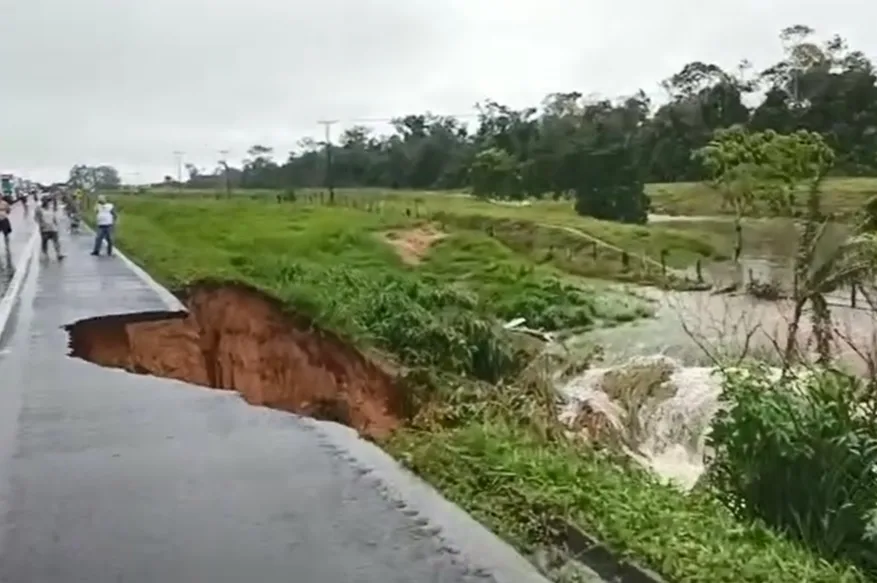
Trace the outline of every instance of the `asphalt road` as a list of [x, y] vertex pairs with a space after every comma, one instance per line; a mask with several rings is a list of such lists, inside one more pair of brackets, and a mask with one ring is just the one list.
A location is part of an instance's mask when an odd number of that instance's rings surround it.
[[4, 252], [2, 240], [0, 240], [0, 297], [2, 297], [11, 281], [20, 258], [21, 253], [24, 249], [28, 239], [35, 227], [33, 220], [33, 202], [30, 206], [30, 215], [25, 216], [23, 208], [20, 203], [16, 203], [13, 207], [10, 217], [13, 229], [10, 239], [10, 248], [8, 254]]
[[90, 257], [87, 235], [64, 240], [69, 255], [63, 264], [36, 262], [25, 283], [13, 335], [0, 367], [0, 581], [37, 583], [242, 582], [360, 583], [475, 582], [541, 583], [545, 581], [525, 560], [455, 507], [401, 469], [380, 450], [358, 439], [347, 428], [246, 405], [236, 394], [112, 370], [67, 357], [67, 336], [61, 327], [83, 317], [167, 308], [160, 295], [118, 258]]

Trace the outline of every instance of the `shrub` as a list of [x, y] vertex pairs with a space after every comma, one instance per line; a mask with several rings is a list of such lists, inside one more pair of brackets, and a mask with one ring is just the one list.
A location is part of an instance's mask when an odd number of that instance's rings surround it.
[[[516, 371], [518, 366], [514, 347], [509, 336], [490, 318], [478, 312], [476, 299], [450, 287], [387, 271], [371, 270], [367, 272], [348, 268], [328, 268], [303, 262], [292, 262], [282, 259], [272, 259], [276, 272], [271, 279], [276, 282], [280, 294], [298, 306], [305, 306], [322, 321], [334, 327], [366, 336], [378, 345], [395, 353], [406, 364], [413, 366], [433, 366], [472, 376], [481, 380], [495, 381]], [[264, 262], [260, 267], [262, 278], [269, 266]]]
[[727, 406], [716, 416], [709, 442], [716, 454], [707, 476], [725, 504], [741, 518], [759, 518], [790, 537], [802, 541], [828, 560], [850, 560], [872, 575], [877, 575], [877, 538], [874, 531], [877, 508], [877, 399], [872, 389], [859, 379], [835, 372], [816, 370], [781, 379], [766, 367], [729, 372], [723, 389]]

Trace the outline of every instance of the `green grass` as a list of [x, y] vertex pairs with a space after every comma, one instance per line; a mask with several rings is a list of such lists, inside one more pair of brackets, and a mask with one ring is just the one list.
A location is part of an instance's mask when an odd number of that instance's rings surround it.
[[662, 485], [629, 462], [602, 452], [537, 438], [528, 432], [502, 423], [477, 423], [439, 432], [405, 431], [396, 435], [387, 447], [406, 464], [435, 484], [449, 498], [525, 553], [534, 553], [547, 540], [557, 539], [556, 519], [564, 518], [586, 529], [616, 551], [653, 569], [671, 581], [730, 583], [834, 583], [864, 581], [853, 569], [830, 565], [760, 525], [741, 523], [705, 492], [685, 496], [669, 486]]
[[[564, 262], [547, 256], [544, 231], [521, 235], [519, 222], [589, 225], [554, 203], [545, 203], [545, 214], [529, 209], [495, 209], [446, 196], [418, 204], [412, 195], [395, 199], [374, 195], [369, 200], [385, 200], [384, 210], [296, 203], [288, 204], [238, 197], [224, 201], [201, 196], [182, 199], [142, 196], [117, 198], [121, 214], [118, 235], [121, 248], [162, 282], [173, 288], [202, 278], [241, 280], [272, 293], [294, 309], [304, 311], [365, 348], [378, 347], [420, 371], [424, 399], [417, 399], [420, 413], [385, 445], [389, 451], [523, 552], [558, 543], [553, 526], [558, 519], [569, 519], [598, 535], [615, 550], [653, 568], [671, 581], [786, 582], [803, 583], [861, 581], [854, 572], [822, 562], [757, 525], [737, 522], [705, 493], [690, 498], [658, 482], [630, 463], [560, 437], [553, 395], [544, 382], [528, 380], [521, 369], [531, 360], [494, 321], [520, 315], [548, 328], [590, 327], [642, 316], [644, 305], [614, 290], [574, 276], [584, 269], [562, 269]], [[387, 231], [413, 227], [444, 211], [447, 234], [417, 265], [407, 265], [381, 235]], [[650, 226], [640, 238], [675, 242], [685, 249], [697, 248], [696, 238], [666, 230], [651, 235]], [[603, 236], [637, 240], [628, 227], [593, 223]], [[505, 236], [487, 234], [480, 222], [486, 217], [494, 229], [509, 229]], [[555, 256], [566, 257], [564, 247], [557, 246]]]
[[[585, 277], [661, 285], [669, 283], [661, 266], [662, 259], [670, 269], [688, 267], [699, 261], [728, 259], [733, 240], [724, 232], [718, 233], [709, 228], [684, 230], [660, 225], [627, 225], [575, 215], [570, 201], [533, 201], [527, 206], [512, 206], [481, 201], [460, 193], [395, 191], [375, 189], [338, 189], [336, 202], [339, 207], [371, 210], [372, 214], [401, 217], [408, 211], [413, 217], [432, 218], [447, 226], [488, 233], [508, 247], [536, 263], [549, 264], [562, 271]], [[321, 205], [318, 191], [300, 191], [293, 206], [310, 208]], [[248, 190], [237, 191], [233, 199], [250, 198], [263, 201], [274, 199], [278, 193]], [[184, 198], [215, 198], [220, 195], [214, 191], [187, 191]], [[177, 191], [156, 190], [148, 195], [176, 199], [181, 196]], [[622, 250], [630, 255], [629, 267], [623, 265]]]
[[[705, 183], [668, 183], [647, 185], [647, 192], [651, 198], [654, 213], [691, 216], [711, 216], [729, 213], [728, 209], [722, 208], [720, 194]], [[877, 194], [877, 178], [830, 178], [823, 184], [823, 210], [842, 220], [850, 219], [861, 209], [867, 200]], [[804, 196], [800, 202], [803, 211]]]
[[[456, 200], [440, 199], [441, 210], [466, 214], [486, 214], [497, 218], [539, 220], [576, 227], [619, 243], [629, 240], [625, 228], [618, 234], [609, 224], [575, 215], [571, 210], [571, 203], [567, 201], [534, 201], [532, 206], [523, 208], [506, 207], [477, 201], [469, 197], [456, 196]], [[722, 207], [720, 194], [706, 183], [699, 182], [655, 183], [646, 185], [646, 192], [651, 198], [654, 213], [683, 216], [710, 216], [730, 214], [729, 210]], [[823, 209], [841, 219], [848, 219], [860, 210], [866, 201], [877, 194], [877, 178], [866, 177], [862, 178], [836, 177], [825, 180]], [[446, 195], [447, 193], [426, 191], [412, 192], [377, 189], [338, 189], [339, 197], [354, 196], [400, 200], [405, 204], [415, 199], [421, 199], [431, 207], [435, 195]], [[277, 191], [261, 190], [245, 190], [235, 193], [241, 195], [264, 196], [275, 196]], [[218, 191], [205, 190], [185, 191], [189, 194], [215, 196]], [[172, 196], [179, 194], [177, 190], [155, 189], [151, 193]], [[657, 253], [661, 246], [643, 245], [648, 252]], [[317, 196], [318, 191], [302, 191], [305, 196]], [[708, 232], [704, 232], [708, 241], [711, 237]], [[657, 233], [656, 240], [660, 241], [662, 237]]]
[[[649, 314], [649, 306], [619, 291], [608, 290], [606, 286], [575, 279], [549, 265], [537, 265], [480, 231], [453, 230], [416, 266], [406, 265], [382, 234], [388, 230], [414, 228], [425, 221], [399, 213], [371, 213], [352, 208], [292, 205], [245, 199], [217, 200], [206, 198], [174, 200], [146, 197], [120, 197], [119, 244], [171, 289], [201, 279], [239, 279], [303, 307], [326, 326], [404, 356], [408, 364], [442, 366], [492, 379], [501, 372], [486, 373], [483, 356], [469, 354], [459, 340], [475, 333], [486, 342], [503, 369], [512, 369], [513, 348], [507, 344], [493, 345], [487, 337], [504, 337], [477, 331], [470, 322], [525, 317], [529, 326], [552, 330], [583, 329], [634, 319]], [[401, 311], [394, 301], [406, 302], [410, 309]]]

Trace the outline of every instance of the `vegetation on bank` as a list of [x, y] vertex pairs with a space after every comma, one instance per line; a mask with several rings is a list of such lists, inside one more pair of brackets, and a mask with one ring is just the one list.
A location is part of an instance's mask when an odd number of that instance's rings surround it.
[[673, 487], [661, 483], [624, 457], [570, 443], [564, 439], [549, 441], [530, 428], [519, 428], [520, 419], [496, 417], [492, 422], [473, 422], [461, 427], [429, 431], [403, 430], [392, 438], [388, 449], [416, 472], [437, 486], [445, 495], [525, 553], [533, 554], [549, 543], [564, 541], [558, 520], [568, 520], [596, 536], [616, 552], [651, 568], [669, 580], [725, 583], [833, 583], [865, 581], [855, 570], [829, 564], [757, 522], [737, 519], [709, 493], [682, 494]]
[[803, 542], [827, 560], [845, 560], [857, 565], [873, 579], [877, 579], [877, 424], [877, 394], [872, 383], [857, 377], [823, 369], [798, 373], [779, 382], [778, 374], [764, 367], [731, 372], [725, 381], [725, 396], [730, 406], [717, 414], [710, 441], [717, 453], [707, 476], [726, 508], [742, 519], [763, 520], [790, 539]]
[[315, 316], [320, 323], [390, 351], [412, 366], [432, 366], [493, 381], [518, 367], [514, 343], [496, 329], [493, 319], [524, 318], [529, 326], [551, 330], [582, 329], [634, 319], [649, 313], [645, 303], [598, 282], [585, 284], [550, 266], [528, 261], [481, 231], [451, 229], [432, 245], [417, 265], [407, 265], [388, 239], [388, 232], [416, 232], [427, 221], [398, 212], [368, 212], [356, 208], [278, 205], [272, 201], [191, 199], [171, 201], [129, 196], [121, 201], [120, 245], [171, 288], [202, 278], [240, 279], [272, 293]]
[[[827, 218], [824, 209], [822, 187], [835, 162], [835, 153], [819, 134], [802, 130], [789, 134], [750, 131], [736, 127], [718, 131], [709, 145], [699, 152], [738, 223], [746, 208], [765, 207], [779, 215], [801, 217], [794, 263], [794, 283], [789, 291], [791, 306], [783, 344], [778, 346], [784, 367], [781, 373], [763, 368], [725, 372], [725, 408], [718, 413], [708, 440], [715, 454], [707, 479], [727, 507], [740, 517], [762, 520], [791, 539], [800, 541], [828, 560], [847, 560], [872, 577], [877, 577], [877, 440], [877, 370], [871, 357], [875, 347], [852, 338], [843, 339], [864, 359], [869, 373], [861, 377], [838, 373], [835, 358], [836, 341], [843, 336], [832, 317], [827, 295], [844, 287], [861, 291], [872, 315], [877, 309], [869, 294], [877, 272], [874, 204], [863, 205], [851, 235], [825, 247]], [[815, 367], [804, 367], [812, 361], [798, 334], [805, 316], [811, 320]]]
[[771, 533], [756, 521], [736, 518], [707, 491], [688, 497], [660, 483], [624, 458], [592, 446], [569, 443], [557, 421], [554, 393], [532, 363], [526, 350], [494, 320], [517, 314], [554, 327], [597, 325], [602, 320], [622, 320], [642, 314], [642, 306], [619, 295], [607, 302], [608, 289], [582, 287], [551, 262], [532, 260], [546, 249], [518, 252], [483, 231], [447, 220], [446, 232], [416, 264], [406, 264], [385, 237], [388, 232], [409, 230], [425, 221], [403, 211], [373, 212], [360, 208], [283, 205], [263, 201], [127, 197], [121, 200], [120, 246], [170, 288], [203, 277], [241, 279], [268, 291], [366, 346], [381, 347], [415, 370], [423, 391], [422, 406], [410, 425], [384, 445], [396, 456], [526, 554], [559, 543], [558, 520], [569, 519], [598, 536], [616, 550], [656, 570], [671, 581], [787, 582], [794, 583], [864, 581], [856, 571], [821, 561], [796, 544]]

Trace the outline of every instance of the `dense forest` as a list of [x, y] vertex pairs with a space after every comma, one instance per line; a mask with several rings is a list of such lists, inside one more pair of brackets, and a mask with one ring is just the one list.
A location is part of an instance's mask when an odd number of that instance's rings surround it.
[[877, 175], [877, 77], [870, 59], [838, 37], [821, 38], [808, 26], [798, 25], [782, 30], [778, 43], [783, 49], [782, 60], [760, 70], [745, 60], [732, 71], [707, 62], [690, 62], [662, 83], [668, 99], [655, 107], [643, 92], [617, 100], [588, 100], [581, 91], [549, 94], [540, 105], [518, 110], [490, 100], [477, 105], [478, 122], [468, 125], [455, 118], [426, 113], [405, 115], [393, 121], [393, 133], [378, 136], [362, 125], [344, 129], [327, 152], [327, 143], [307, 140], [284, 161], [267, 145], [253, 145], [241, 169], [219, 165], [215, 171], [204, 171], [188, 165], [190, 187], [217, 187], [228, 175], [231, 188], [288, 188], [322, 186], [351, 186], [417, 189], [470, 188], [473, 192], [509, 198], [575, 193], [581, 213], [627, 221], [643, 221], [647, 204], [641, 183], [704, 180], [705, 170], [692, 152], [707, 144], [716, 129], [742, 124], [755, 131], [771, 129], [784, 134], [801, 128], [821, 133], [838, 157], [835, 172], [847, 175]]

